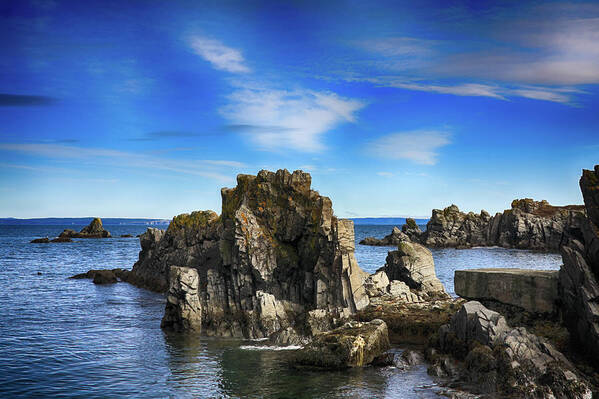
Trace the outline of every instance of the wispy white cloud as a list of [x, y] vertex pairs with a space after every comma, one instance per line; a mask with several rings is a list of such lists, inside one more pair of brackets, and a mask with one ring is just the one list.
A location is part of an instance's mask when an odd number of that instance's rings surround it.
[[411, 83], [394, 82], [389, 84], [389, 86], [411, 90], [420, 91], [433, 92], [445, 94], [450, 94], [462, 96], [478, 96], [491, 97], [504, 100], [506, 98], [499, 92], [503, 90], [497, 86], [493, 86], [482, 84], [471, 84], [473, 83], [460, 84], [452, 86], [446, 86], [433, 84]]
[[300, 90], [288, 91], [253, 87], [241, 88], [233, 92], [229, 97], [230, 104], [220, 109], [221, 115], [240, 129], [256, 145], [261, 149], [270, 150], [290, 149], [308, 152], [314, 152], [324, 150], [325, 146], [321, 139], [324, 133], [334, 129], [340, 124], [348, 122], [355, 122], [355, 113], [365, 105], [362, 101], [342, 97], [330, 92], [320, 92], [308, 90]]
[[[219, 167], [238, 168], [244, 167], [244, 164], [236, 161], [220, 160], [177, 160], [139, 153], [133, 153], [109, 149], [49, 144], [23, 143], [0, 143], [0, 152], [4, 151], [28, 154], [34, 156], [53, 159], [85, 161], [86, 163], [106, 165], [110, 166], [119, 165], [130, 168], [138, 168], [146, 170], [159, 170], [183, 174], [199, 176], [227, 183], [234, 181], [234, 175], [224, 173], [215, 168]], [[36, 166], [1, 164], [7, 167], [26, 169], [34, 171], [48, 171], [48, 169]]]
[[251, 71], [250, 68], [245, 65], [245, 60], [240, 51], [229, 47], [217, 40], [196, 36], [190, 39], [190, 45], [194, 52], [202, 57], [202, 58], [211, 63], [214, 68], [233, 73], [247, 73]]
[[376, 174], [383, 177], [393, 177], [394, 175], [393, 173], [384, 171], [380, 171], [382, 172], [377, 172]]
[[390, 159], [404, 159], [412, 161], [419, 164], [429, 165], [433, 165], [437, 163], [438, 149], [450, 143], [450, 138], [448, 133], [441, 131], [427, 130], [405, 132], [395, 133], [383, 136], [369, 144], [367, 151], [373, 156]]

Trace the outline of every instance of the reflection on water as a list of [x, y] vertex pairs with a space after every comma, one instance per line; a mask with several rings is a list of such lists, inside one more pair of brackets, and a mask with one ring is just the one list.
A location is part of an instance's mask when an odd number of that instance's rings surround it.
[[[28, 244], [32, 238], [57, 235], [64, 228], [55, 226], [0, 226], [0, 297], [2, 312], [0, 319], [0, 397], [68, 397], [72, 398], [137, 397], [191, 397], [317, 398], [326, 397], [433, 398], [437, 388], [422, 365], [405, 372], [392, 368], [368, 368], [334, 372], [295, 370], [287, 366], [291, 351], [243, 350], [241, 345], [260, 345], [255, 342], [200, 337], [196, 335], [165, 333], [159, 328], [164, 306], [163, 296], [121, 283], [105, 286], [94, 285], [88, 280], [70, 280], [66, 277], [95, 268], [130, 268], [138, 256], [139, 243], [137, 239], [79, 240], [75, 243], [55, 244]], [[507, 265], [554, 268], [562, 261], [556, 255], [494, 249], [433, 250], [439, 276], [450, 291], [455, 268]], [[388, 248], [358, 246], [355, 253], [362, 267], [371, 272], [383, 265]], [[369, 234], [381, 237], [391, 230], [391, 226], [356, 226], [357, 240]], [[146, 228], [142, 226], [109, 226], [113, 235], [142, 233]]]

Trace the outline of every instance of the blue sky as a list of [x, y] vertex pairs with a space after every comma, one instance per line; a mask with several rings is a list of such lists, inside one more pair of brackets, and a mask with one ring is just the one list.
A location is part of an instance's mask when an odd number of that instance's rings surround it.
[[89, 216], [118, 217], [165, 217], [200, 209], [220, 210], [220, 187], [234, 186], [237, 173], [255, 174], [261, 169], [300, 169], [311, 172], [315, 189], [332, 198], [337, 216], [430, 216], [430, 210], [454, 203], [465, 210], [498, 212], [508, 207], [513, 198], [531, 197], [557, 204], [582, 203], [578, 184], [581, 168], [591, 168], [599, 159], [599, 4], [579, 2], [355, 2], [317, 1], [267, 2], [51, 1], [0, 1], [0, 217]]

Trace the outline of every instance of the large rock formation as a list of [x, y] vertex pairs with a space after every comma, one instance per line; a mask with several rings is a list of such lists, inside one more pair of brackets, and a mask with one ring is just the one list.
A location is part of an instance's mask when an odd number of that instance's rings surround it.
[[543, 314], [553, 314], [557, 312], [558, 296], [558, 270], [541, 270], [498, 268], [483, 269], [455, 270], [454, 283], [456, 294], [467, 299], [496, 301], [508, 305], [515, 306], [532, 313]]
[[588, 216], [583, 220], [579, 229], [572, 231], [569, 241], [562, 249], [563, 265], [560, 271], [559, 279], [560, 295], [563, 305], [564, 320], [573, 337], [584, 350], [588, 353], [595, 363], [599, 366], [599, 321], [599, 179], [599, 165], [595, 165], [594, 171], [584, 170], [580, 182], [580, 186], [583, 196]]
[[530, 333], [524, 328], [511, 328], [500, 314], [486, 308], [480, 302], [472, 301], [467, 303], [452, 317], [451, 322], [440, 329], [437, 345], [441, 352], [449, 354], [457, 363], [457, 367], [446, 367], [452, 362], [432, 349], [428, 351], [429, 358], [434, 363], [429, 370], [437, 374], [448, 372], [455, 378], [471, 386], [474, 391], [510, 397], [535, 398], [539, 397], [548, 398], [592, 398], [592, 393], [587, 382], [577, 374], [576, 368], [567, 360], [565, 356], [544, 339]]
[[[438, 209], [433, 210], [425, 232], [419, 233], [412, 224], [405, 224], [402, 228], [403, 232], [413, 240], [429, 247], [444, 247], [467, 248], [475, 246], [498, 246], [510, 248], [557, 251], [571, 232], [579, 230], [584, 217], [584, 207], [579, 205], [553, 206], [543, 200], [539, 202], [528, 198], [513, 200], [510, 209], [491, 217], [488, 212], [482, 210], [480, 214], [461, 212], [456, 205], [452, 205], [442, 210]], [[366, 245], [397, 245], [386, 239], [394, 234], [380, 240], [370, 237], [360, 242]]]
[[173, 265], [194, 268], [198, 273], [198, 293], [201, 310], [201, 330], [203, 334], [252, 338], [267, 337], [284, 330], [290, 334], [309, 335], [311, 331], [306, 316], [310, 311], [323, 309], [330, 318], [364, 308], [370, 302], [362, 284], [367, 274], [360, 269], [354, 256], [353, 221], [337, 219], [334, 215], [330, 199], [311, 189], [311, 176], [299, 170], [289, 174], [285, 169], [275, 172], [261, 171], [257, 176], [238, 175], [236, 189], [222, 189], [222, 213], [220, 217], [212, 211], [196, 212], [175, 217], [165, 233], [151, 228], [140, 237], [142, 249], [132, 272], [142, 285], [164, 292], [168, 285], [168, 270]]
[[100, 218], [94, 218], [90, 224], [82, 229], [79, 233], [71, 229], [65, 229], [59, 236], [59, 238], [110, 238], [111, 236], [110, 232], [109, 232], [103, 228], [102, 221]]

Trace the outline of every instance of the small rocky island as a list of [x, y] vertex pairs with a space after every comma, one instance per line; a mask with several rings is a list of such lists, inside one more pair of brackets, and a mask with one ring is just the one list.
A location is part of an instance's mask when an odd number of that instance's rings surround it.
[[539, 250], [558, 252], [572, 232], [580, 229], [585, 214], [583, 205], [552, 206], [546, 201], [536, 201], [527, 198], [514, 200], [509, 209], [491, 216], [484, 209], [478, 214], [471, 212], [467, 213], [461, 212], [455, 204], [442, 210], [434, 209], [424, 232], [416, 225], [414, 219], [408, 218], [400, 231], [396, 226], [389, 235], [381, 239], [368, 237], [361, 241], [361, 245], [394, 246], [408, 238], [429, 247], [442, 247], [469, 248], [477, 246], [497, 246], [508, 248]]
[[[246, 338], [265, 338], [275, 345], [301, 345], [292, 362], [292, 366], [331, 369], [369, 365], [410, 364], [427, 360], [430, 374], [438, 376], [442, 384], [491, 397], [556, 398], [591, 398], [598, 387], [599, 312], [596, 308], [599, 294], [599, 165], [592, 171], [584, 171], [580, 182], [586, 209], [549, 209], [547, 204], [527, 201], [515, 203], [511, 212], [496, 218], [462, 216], [456, 208], [434, 218], [426, 237], [467, 237], [458, 242], [471, 243], [483, 230], [468, 229], [484, 219], [487, 232], [494, 231], [493, 237], [509, 237], [512, 246], [561, 246], [564, 264], [560, 272], [539, 273], [528, 270], [485, 269], [456, 272], [456, 289], [463, 298], [451, 299], [436, 276], [433, 258], [413, 224], [395, 233], [399, 238], [380, 270], [371, 275], [360, 269], [355, 257], [353, 221], [335, 218], [330, 199], [311, 189], [311, 175], [300, 171], [259, 172], [257, 176], [238, 175], [236, 188], [222, 190], [222, 214], [206, 210], [176, 216], [166, 231], [150, 228], [140, 238], [142, 250], [132, 270], [93, 270], [75, 277], [93, 278], [95, 283], [114, 282], [118, 279], [166, 294], [167, 300], [162, 325], [163, 329], [198, 332], [203, 335]], [[510, 225], [512, 218], [532, 221], [517, 231], [561, 231], [542, 241], [526, 235], [501, 235], [505, 230], [491, 226]], [[422, 351], [406, 351], [399, 360], [387, 351], [391, 345], [418, 344]], [[437, 224], [457, 226], [451, 236], [433, 233]]]
[[89, 225], [85, 227], [79, 232], [70, 229], [66, 229], [57, 237], [53, 239], [46, 237], [32, 240], [31, 243], [58, 243], [73, 242], [71, 238], [110, 238], [112, 234], [103, 228], [103, 227], [101, 218], [94, 218]]

